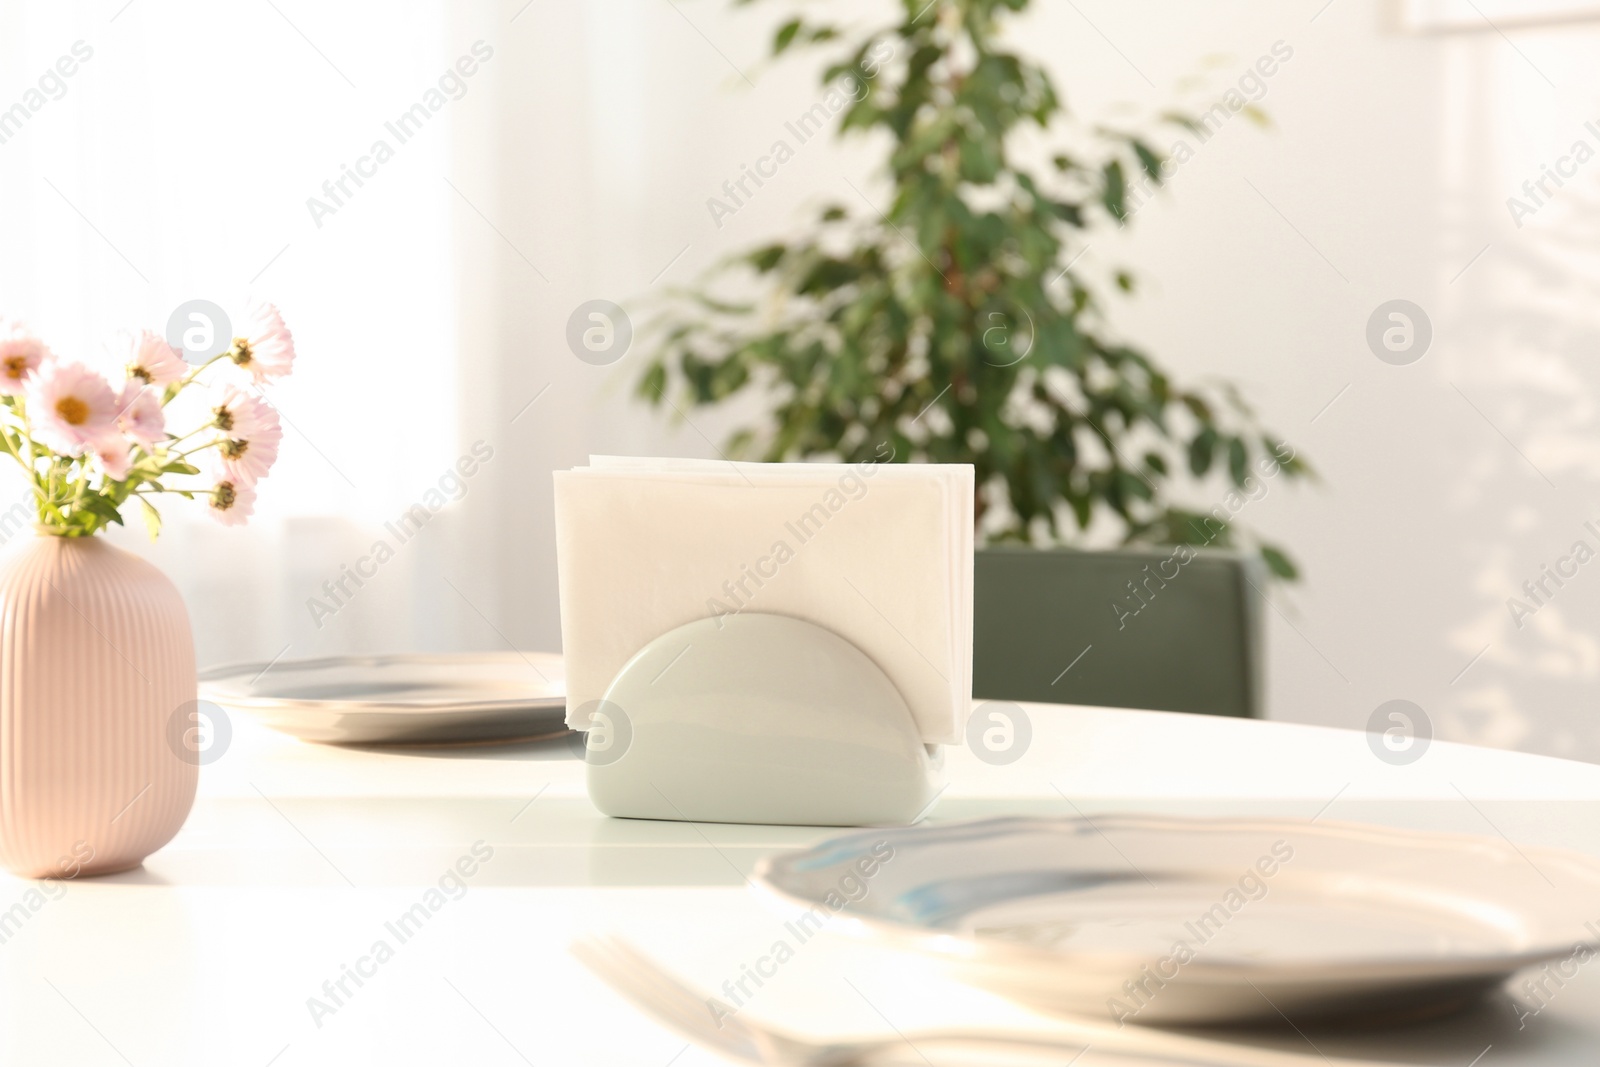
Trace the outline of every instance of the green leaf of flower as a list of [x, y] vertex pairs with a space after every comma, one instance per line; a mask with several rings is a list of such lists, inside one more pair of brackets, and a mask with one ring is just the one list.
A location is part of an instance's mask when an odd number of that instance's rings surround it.
[[149, 501], [141, 497], [140, 502], [145, 526], [151, 540], [156, 541], [161, 528], [161, 519], [159, 513]]

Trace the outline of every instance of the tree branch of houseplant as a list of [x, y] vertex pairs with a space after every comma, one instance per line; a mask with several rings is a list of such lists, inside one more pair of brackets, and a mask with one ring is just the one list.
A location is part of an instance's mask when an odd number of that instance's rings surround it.
[[[987, 538], [1046, 544], [1071, 540], [1108, 518], [1129, 542], [1233, 545], [1237, 531], [1171, 499], [1179, 473], [1200, 481], [1219, 470], [1237, 490], [1265, 471], [1295, 479], [1311, 473], [1290, 447], [1262, 428], [1232, 392], [1179, 387], [1143, 353], [1113, 336], [1095, 275], [1077, 263], [1098, 231], [1129, 224], [1129, 173], [1162, 183], [1166, 160], [1143, 136], [1073, 123], [1043, 67], [1003, 47], [999, 32], [1030, 0], [903, 0], [900, 21], [859, 34], [800, 15], [783, 21], [772, 42], [775, 58], [804, 45], [843, 49], [823, 71], [823, 110], [835, 115], [840, 136], [870, 133], [887, 139], [891, 196], [882, 210], [852, 186], [870, 212], [832, 202], [819, 210], [809, 236], [765, 244], [724, 260], [697, 285], [671, 294], [647, 335], [654, 348], [637, 391], [650, 404], [714, 405], [753, 388], [767, 400], [767, 420], [735, 430], [725, 452], [777, 461], [810, 458], [866, 459], [873, 441], [888, 440], [901, 461], [972, 462], [979, 490], [975, 520]], [[1016, 136], [1029, 128], [1090, 146], [1027, 165]], [[1272, 573], [1293, 578], [1296, 567], [1280, 549], [1257, 543]], [[1132, 274], [1116, 269], [1108, 288], [1132, 293]], [[1192, 130], [1192, 120], [1173, 114], [1164, 120]]]

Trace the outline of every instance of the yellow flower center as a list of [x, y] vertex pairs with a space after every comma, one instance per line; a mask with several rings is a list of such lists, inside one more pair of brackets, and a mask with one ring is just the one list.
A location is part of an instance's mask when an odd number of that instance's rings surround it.
[[249, 365], [253, 358], [250, 342], [246, 338], [236, 337], [233, 343], [232, 359], [239, 366]]
[[5, 376], [13, 380], [20, 381], [27, 371], [27, 362], [25, 357], [17, 355], [4, 358], [4, 370]]
[[129, 375], [138, 378], [149, 384], [154, 380], [151, 372], [142, 366], [134, 365], [129, 368]]
[[236, 494], [233, 484], [229, 482], [222, 482], [217, 485], [214, 491], [214, 498], [213, 505], [219, 509], [225, 511], [232, 507], [235, 502]]
[[226, 458], [234, 460], [238, 459], [248, 451], [249, 445], [248, 441], [230, 439], [223, 442], [221, 446], [221, 452]]
[[227, 431], [233, 428], [234, 421], [232, 413], [227, 407], [218, 407], [213, 409], [215, 417], [215, 425], [222, 430]]
[[74, 426], [81, 425], [87, 421], [89, 414], [88, 405], [82, 400], [73, 396], [66, 396], [56, 402], [55, 409], [56, 413], [67, 423]]

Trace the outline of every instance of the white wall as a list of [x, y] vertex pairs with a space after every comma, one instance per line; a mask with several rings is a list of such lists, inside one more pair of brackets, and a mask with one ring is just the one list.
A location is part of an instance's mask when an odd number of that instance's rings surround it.
[[[1281, 38], [1296, 50], [1263, 99], [1277, 130], [1262, 136], [1237, 120], [1179, 173], [1169, 197], [1142, 216], [1125, 251], [1156, 284], [1118, 317], [1135, 336], [1191, 374], [1216, 372], [1245, 382], [1268, 421], [1299, 444], [1326, 478], [1321, 488], [1275, 493], [1247, 517], [1295, 548], [1308, 580], [1281, 598], [1271, 626], [1270, 707], [1278, 718], [1360, 727], [1380, 702], [1401, 697], [1421, 705], [1442, 737], [1600, 759], [1600, 721], [1596, 715], [1600, 567], [1585, 567], [1518, 628], [1505, 601], [1581, 539], [1600, 549], [1582, 522], [1600, 517], [1593, 491], [1600, 451], [1595, 439], [1594, 246], [1597, 165], [1592, 163], [1519, 229], [1505, 200], [1580, 139], [1600, 150], [1600, 135], [1583, 128], [1594, 117], [1596, 24], [1414, 38], [1386, 32], [1386, 4], [1335, 2], [1314, 20], [1322, 0], [1251, 13], [1245, 5], [1193, 5], [1082, 6], [1159, 85], [1198, 52], [1225, 49], [1247, 61]], [[1434, 324], [1433, 346], [1417, 364], [1393, 367], [1374, 358], [1363, 337], [1372, 309], [1395, 297], [1421, 304]], [[1072, 52], [1132, 93], [1126, 65], [1102, 46], [1098, 61], [1080, 33]], [[1140, 30], [1161, 27], [1148, 45]]]

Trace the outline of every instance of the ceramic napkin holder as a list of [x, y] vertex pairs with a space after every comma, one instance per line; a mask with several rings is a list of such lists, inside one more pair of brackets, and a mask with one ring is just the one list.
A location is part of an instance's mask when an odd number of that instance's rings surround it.
[[887, 676], [858, 647], [817, 624], [780, 615], [745, 613], [690, 622], [653, 640], [623, 667], [601, 700], [579, 709], [587, 724], [585, 754], [589, 796], [603, 813], [618, 817], [715, 822], [845, 826], [910, 824], [921, 819], [944, 786], [942, 747], [924, 744], [905, 700]]
[[738, 464], [591, 456], [590, 466], [555, 474], [555, 511], [569, 726], [584, 733], [589, 795], [607, 815], [651, 819], [802, 825], [904, 825], [920, 820], [943, 787], [943, 759], [938, 744], [958, 741], [971, 693], [972, 467], [963, 465], [853, 464]]

